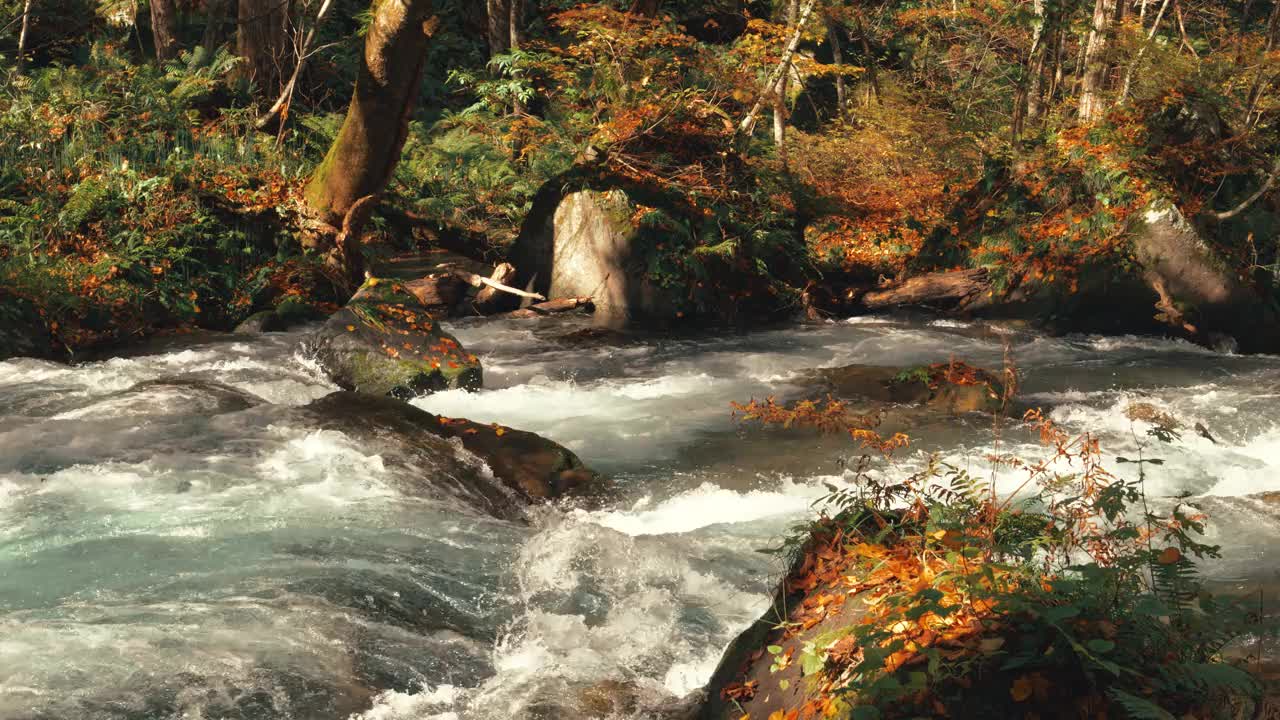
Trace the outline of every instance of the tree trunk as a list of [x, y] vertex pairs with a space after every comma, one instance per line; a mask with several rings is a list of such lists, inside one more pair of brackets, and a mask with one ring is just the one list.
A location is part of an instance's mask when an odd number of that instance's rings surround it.
[[[773, 106], [773, 135], [779, 157], [785, 165], [787, 160], [785, 143], [786, 135], [786, 124], [788, 115], [787, 104], [787, 98], [792, 66], [791, 59], [794, 54], [786, 56], [784, 60], [784, 68], [776, 87]], [[788, 0], [786, 12], [786, 21], [788, 29], [794, 31], [799, 23], [799, 0]]]
[[168, 61], [177, 56], [178, 52], [176, 7], [173, 0], [150, 0], [151, 26], [157, 59], [161, 61]]
[[1116, 10], [1116, 0], [1095, 0], [1094, 14], [1084, 53], [1078, 109], [1079, 120], [1083, 123], [1093, 123], [1102, 117], [1105, 106], [1101, 96], [1108, 69], [1105, 55], [1109, 34]]
[[512, 0], [487, 0], [487, 25], [488, 43], [491, 57], [506, 53], [510, 48], [510, 7]]
[[429, 0], [375, 0], [373, 23], [366, 37], [364, 54], [349, 110], [336, 140], [308, 183], [305, 194], [309, 206], [331, 224], [337, 224], [360, 198], [380, 194], [389, 181], [403, 146], [425, 63], [428, 33], [424, 23], [430, 11]]
[[[522, 41], [522, 28], [524, 17], [524, 0], [508, 0], [508, 18], [509, 44], [510, 50], [514, 52], [521, 49]], [[526, 110], [522, 101], [517, 97], [513, 102], [513, 113], [521, 116]]]
[[847, 92], [846, 79], [844, 75], [844, 64], [843, 51], [839, 35], [838, 25], [833, 20], [827, 19], [827, 37], [832, 49], [833, 61], [837, 68], [836, 83], [837, 105], [837, 113], [842, 120], [846, 119], [847, 105]]
[[868, 106], [877, 101], [880, 95], [880, 87], [878, 75], [877, 64], [872, 54], [868, 33], [865, 23], [859, 18], [857, 30], [864, 59], [866, 64], [867, 82], [867, 87], [864, 105]]
[[753, 131], [758, 115], [762, 109], [765, 101], [771, 92], [775, 91], [784, 76], [789, 72], [792, 59], [799, 45], [802, 35], [804, 26], [809, 18], [816, 4], [816, 0], [809, 0], [801, 12], [795, 29], [778, 65], [770, 75], [761, 91], [761, 95], [740, 123], [737, 132], [742, 135], [748, 135]]
[[261, 91], [272, 93], [280, 91], [278, 86], [283, 70], [288, 42], [285, 30], [289, 0], [238, 0], [237, 33], [237, 54], [244, 59], [240, 72], [243, 77], [253, 82]]
[[22, 13], [20, 30], [17, 49], [17, 71], [20, 75], [25, 67], [26, 58], [25, 55], [32, 4], [32, 0], [25, 0]]
[[207, 0], [206, 23], [201, 44], [211, 55], [217, 47], [224, 42], [224, 26], [229, 8], [229, 0]]
[[333, 0], [322, 0], [313, 25], [308, 30], [298, 52], [298, 57], [293, 71], [278, 99], [263, 117], [257, 122], [256, 127], [262, 129], [279, 119], [283, 132], [284, 122], [287, 117], [289, 108], [300, 77], [305, 68], [312, 53], [312, 47], [316, 39], [318, 31], [332, 5]]
[[648, 18], [656, 18], [660, 9], [661, 4], [661, 0], [635, 0], [630, 9], [630, 12]]
[[1044, 0], [1033, 0], [1033, 9], [1036, 19], [1029, 59], [1029, 74], [1026, 85], [1026, 120], [1034, 122], [1041, 115], [1043, 84], [1047, 54], [1047, 43], [1045, 37], [1046, 14]]

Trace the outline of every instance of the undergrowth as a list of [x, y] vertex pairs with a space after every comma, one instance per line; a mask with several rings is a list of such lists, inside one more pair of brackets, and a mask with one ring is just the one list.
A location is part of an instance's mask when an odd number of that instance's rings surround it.
[[[1024, 482], [1014, 493], [998, 494], [993, 483], [933, 457], [915, 474], [871, 473], [872, 457], [907, 445], [905, 436], [880, 437], [873, 418], [849, 413], [838, 400], [785, 406], [770, 402], [740, 406], [749, 421], [846, 433], [872, 453], [847, 466], [855, 481], [848, 487], [830, 486], [820, 520], [797, 531], [779, 550], [791, 554], [794, 569], [786, 581], [788, 590], [806, 596], [777, 631], [784, 638], [803, 637], [802, 651], [770, 645], [773, 672], [799, 662], [806, 684], [805, 703], [784, 717], [1124, 718], [1145, 719], [1249, 717], [1261, 705], [1262, 687], [1247, 667], [1227, 656], [1232, 642], [1276, 630], [1261, 618], [1256, 596], [1250, 603], [1209, 593], [1196, 563], [1219, 557], [1219, 548], [1203, 541], [1206, 517], [1180, 501], [1166, 512], [1155, 512], [1145, 490], [1148, 467], [1159, 460], [1139, 457], [1137, 478], [1123, 479], [1106, 470], [1098, 440], [1090, 433], [1073, 438], [1035, 410], [1022, 419], [1050, 451], [1040, 461], [993, 453], [993, 466], [1024, 474]], [[822, 622], [848, 601], [863, 605], [856, 621], [838, 626]], [[756, 688], [737, 685], [725, 689], [725, 698], [751, 698]]]

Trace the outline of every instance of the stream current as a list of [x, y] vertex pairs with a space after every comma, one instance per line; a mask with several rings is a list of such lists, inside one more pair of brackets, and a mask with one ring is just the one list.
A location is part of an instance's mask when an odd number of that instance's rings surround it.
[[[1280, 563], [1280, 499], [1261, 494], [1280, 489], [1280, 357], [1223, 355], [1181, 342], [1148, 338], [1041, 335], [991, 326], [903, 317], [794, 325], [747, 334], [633, 340], [622, 344], [567, 344], [558, 338], [586, 326], [583, 319], [460, 322], [451, 329], [486, 368], [483, 392], [450, 391], [413, 401], [428, 412], [527, 429], [562, 443], [618, 485], [604, 507], [538, 507], [525, 523], [489, 518], [455, 497], [425, 490], [420, 478], [458, 470], [443, 458], [405, 457], [351, 435], [301, 422], [296, 409], [336, 390], [299, 350], [305, 332], [193, 339], [73, 367], [25, 358], [0, 363], [0, 718], [7, 720], [281, 719], [454, 720], [573, 717], [597, 706], [605, 716], [640, 720], [706, 682], [727, 643], [762, 612], [783, 568], [779, 557], [762, 552], [817, 512], [813, 503], [847, 480], [839, 460], [855, 451], [844, 439], [743, 428], [730, 416], [732, 400], [805, 397], [804, 370], [858, 364], [904, 367], [956, 358], [999, 369], [1007, 347], [1021, 375], [1021, 401], [1040, 406], [1069, 432], [1096, 432], [1107, 456], [1158, 457], [1146, 485], [1155, 497], [1186, 497], [1211, 514], [1210, 540], [1224, 546], [1224, 557], [1203, 569], [1224, 586], [1275, 585]], [[936, 452], [1011, 491], [1023, 478], [1012, 470], [992, 474], [984, 459], [996, 438], [989, 418], [917, 417], [910, 422], [911, 449], [876, 472], [907, 474]], [[1173, 443], [1158, 443], [1125, 414], [1132, 402], [1149, 403], [1189, 427], [1201, 422], [1217, 442], [1186, 430]], [[1032, 457], [1046, 453], [1028, 433], [1002, 432], [1002, 450]], [[1136, 464], [1109, 465], [1121, 477], [1136, 472]]]

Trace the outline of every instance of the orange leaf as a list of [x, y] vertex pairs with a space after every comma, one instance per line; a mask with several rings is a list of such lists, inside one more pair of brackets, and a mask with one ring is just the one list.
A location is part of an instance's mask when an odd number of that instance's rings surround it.
[[1174, 547], [1168, 547], [1160, 553], [1156, 561], [1162, 565], [1171, 565], [1179, 562], [1182, 558], [1182, 554], [1178, 548]]
[[1029, 676], [1024, 675], [1015, 680], [1010, 690], [1010, 695], [1015, 702], [1023, 702], [1030, 698], [1033, 692], [1034, 688], [1033, 682]]

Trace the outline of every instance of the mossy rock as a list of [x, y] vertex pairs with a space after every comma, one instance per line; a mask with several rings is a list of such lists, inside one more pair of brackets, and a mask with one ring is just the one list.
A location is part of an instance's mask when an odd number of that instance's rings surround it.
[[863, 399], [878, 403], [912, 405], [955, 414], [974, 412], [998, 412], [1003, 408], [1005, 391], [1003, 383], [990, 372], [960, 363], [940, 363], [904, 369], [878, 366], [855, 365], [814, 370], [809, 377], [814, 383], [838, 397]]
[[482, 370], [477, 357], [467, 353], [453, 336], [444, 331], [422, 303], [399, 282], [370, 279], [343, 308], [329, 318], [308, 344], [320, 365], [339, 387], [366, 394], [387, 395], [404, 399], [453, 388], [478, 389], [482, 383]]

